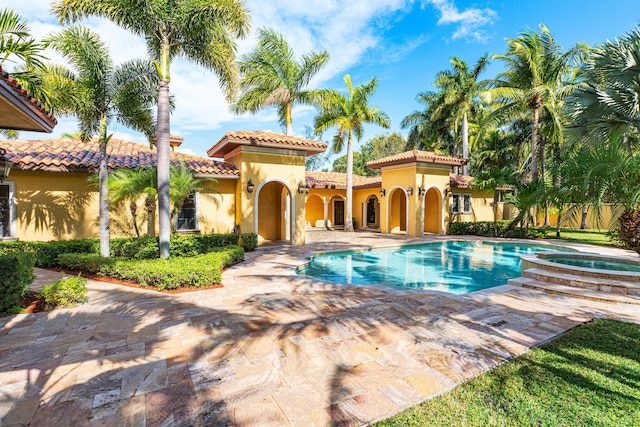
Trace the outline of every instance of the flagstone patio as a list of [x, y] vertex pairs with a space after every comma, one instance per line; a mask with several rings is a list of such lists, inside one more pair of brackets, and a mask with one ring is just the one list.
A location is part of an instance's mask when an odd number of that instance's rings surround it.
[[[559, 296], [507, 285], [460, 296], [440, 292], [398, 291], [382, 287], [338, 285], [297, 277], [294, 270], [316, 251], [388, 245], [437, 239], [414, 239], [364, 234], [348, 236], [334, 232], [309, 238], [316, 241], [306, 246], [262, 249], [246, 255], [246, 261], [224, 272], [222, 288], [171, 295], [89, 280], [89, 302], [77, 308], [0, 318], [0, 425], [91, 425], [146, 426], [175, 425], [360, 425], [391, 415], [445, 391], [593, 317], [602, 316], [640, 322], [638, 306], [610, 304]], [[60, 274], [37, 268], [37, 286], [57, 279]], [[617, 249], [595, 248], [600, 252], [622, 254]]]

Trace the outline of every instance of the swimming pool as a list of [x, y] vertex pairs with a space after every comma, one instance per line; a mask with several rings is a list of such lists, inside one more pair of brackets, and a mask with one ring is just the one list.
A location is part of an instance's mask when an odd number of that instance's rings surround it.
[[300, 275], [343, 284], [380, 284], [397, 289], [427, 289], [444, 291], [456, 294], [462, 294], [505, 284], [509, 279], [520, 276], [520, 255], [563, 250], [567, 249], [544, 245], [535, 245], [516, 243], [498, 243], [475, 241], [446, 241], [388, 249], [328, 253], [314, 256], [310, 262], [296, 271]]

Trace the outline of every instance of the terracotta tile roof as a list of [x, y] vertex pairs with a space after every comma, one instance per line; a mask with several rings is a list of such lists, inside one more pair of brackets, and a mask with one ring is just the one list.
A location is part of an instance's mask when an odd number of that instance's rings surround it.
[[453, 188], [465, 189], [469, 188], [470, 184], [473, 179], [473, 177], [459, 174], [450, 174], [450, 186]]
[[[55, 139], [53, 140], [8, 140], [0, 141], [0, 146], [7, 150], [7, 156], [14, 164], [14, 168], [24, 170], [97, 172], [99, 157], [99, 147], [95, 139], [86, 142], [76, 139]], [[151, 148], [147, 145], [130, 142], [112, 138], [107, 146], [107, 150], [109, 157], [109, 168], [134, 168], [146, 166], [153, 166], [157, 164], [157, 157], [155, 148]], [[221, 178], [235, 178], [239, 177], [239, 172], [234, 165], [206, 158], [185, 154], [171, 152], [171, 162], [176, 163], [182, 158], [190, 169], [198, 175], [214, 176]]]
[[459, 157], [442, 155], [431, 152], [418, 150], [412, 150], [406, 152], [368, 162], [366, 165], [370, 168], [379, 169], [385, 166], [408, 163], [417, 162], [431, 163], [444, 165], [459, 166], [466, 164], [467, 161]]
[[[2, 103], [9, 102], [12, 106], [12, 114], [7, 114], [6, 109], [0, 118], [0, 128], [22, 130], [42, 131], [51, 132], [57, 123], [57, 119], [49, 112], [44, 108], [40, 102], [29, 94], [27, 90], [18, 83], [16, 79], [7, 72], [2, 70], [2, 66], [0, 66], [0, 93], [4, 99]], [[24, 116], [30, 112], [32, 117]]]
[[249, 146], [264, 147], [286, 149], [301, 151], [305, 151], [307, 155], [317, 154], [325, 151], [327, 147], [326, 143], [293, 136], [261, 131], [233, 131], [227, 133], [215, 144], [206, 152], [211, 157], [223, 157], [236, 148], [240, 146]]
[[[346, 189], [346, 173], [330, 172], [324, 172], [306, 171], [306, 184], [313, 188], [323, 188]], [[356, 189], [380, 187], [382, 180], [380, 176], [368, 177], [353, 175], [353, 188]]]

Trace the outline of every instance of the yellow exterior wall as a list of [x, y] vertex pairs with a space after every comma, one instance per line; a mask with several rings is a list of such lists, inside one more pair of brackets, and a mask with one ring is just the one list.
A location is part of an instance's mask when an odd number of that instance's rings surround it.
[[[612, 220], [614, 216], [614, 212], [613, 205], [601, 205], [600, 220], [594, 216], [593, 208], [589, 207], [587, 211], [587, 224], [590, 229], [609, 229], [612, 224]], [[572, 228], [579, 228], [581, 224], [582, 212], [582, 208], [576, 208], [574, 212], [570, 214], [565, 211], [571, 207], [567, 206], [563, 215], [561, 227]], [[550, 208], [550, 220], [551, 226], [557, 226], [557, 209]], [[544, 222], [544, 210], [540, 209], [536, 214], [536, 225], [541, 226]]]
[[[461, 196], [465, 194], [470, 194], [472, 198], [472, 212], [468, 214], [458, 213], [460, 214], [451, 214], [451, 203], [452, 197], [450, 194], [447, 208], [452, 222], [460, 222], [493, 221], [493, 210], [492, 206], [493, 200], [493, 193], [489, 191], [483, 191], [471, 189], [457, 189], [452, 189], [452, 194], [460, 194]], [[499, 204], [498, 211], [498, 220], [502, 219], [501, 214], [501, 204]]]
[[[240, 225], [242, 233], [257, 232], [255, 225], [257, 197], [261, 194], [260, 187], [271, 181], [276, 181], [285, 183], [289, 186], [293, 209], [291, 228], [295, 228], [293, 239], [294, 245], [303, 245], [305, 236], [305, 202], [306, 194], [299, 194], [297, 190], [299, 184], [305, 184], [305, 159], [304, 152], [260, 147], [241, 146], [225, 158], [226, 161], [235, 165], [240, 172], [240, 177], [236, 190], [236, 203], [235, 222]], [[256, 188], [252, 194], [247, 192], [247, 184], [250, 179]], [[265, 211], [265, 215], [274, 216], [273, 211]], [[261, 212], [257, 211], [258, 219], [261, 223]]]
[[306, 227], [324, 227], [324, 204], [322, 198], [316, 194], [311, 194], [306, 197], [305, 211]]
[[380, 197], [379, 193], [381, 189], [376, 187], [374, 188], [357, 189], [353, 191], [353, 216], [356, 220], [356, 224], [359, 229], [365, 226], [366, 217], [363, 216], [363, 203], [365, 203], [372, 197], [376, 198], [378, 204], [377, 207], [377, 217], [378, 219], [377, 224], [371, 224], [371, 227], [380, 226], [381, 210]]
[[[48, 172], [11, 170], [10, 180], [15, 182], [16, 190], [16, 207], [17, 239], [27, 241], [39, 240], [44, 241], [99, 237], [99, 209], [97, 188], [89, 184], [87, 180], [93, 174], [76, 172]], [[235, 207], [235, 180], [218, 179], [216, 183], [206, 184], [207, 189], [215, 191], [204, 191], [199, 194], [198, 204], [200, 231], [204, 233], [227, 233], [232, 230]], [[110, 212], [111, 238], [135, 235], [128, 202], [111, 207]], [[137, 223], [141, 235], [147, 235], [147, 215], [143, 199], [137, 202]]]

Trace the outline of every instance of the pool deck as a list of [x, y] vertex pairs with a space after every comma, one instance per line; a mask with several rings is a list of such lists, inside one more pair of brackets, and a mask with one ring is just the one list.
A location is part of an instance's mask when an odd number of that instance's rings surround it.
[[[399, 291], [384, 287], [337, 285], [297, 276], [294, 270], [316, 252], [397, 245], [442, 240], [441, 236], [414, 240], [402, 237], [331, 232], [309, 236], [314, 242], [302, 247], [267, 248], [246, 254], [246, 261], [223, 273], [223, 288], [169, 295], [92, 280], [88, 282], [90, 302], [76, 308], [0, 318], [0, 425], [149, 426], [190, 425], [283, 425], [288, 426], [361, 425], [389, 416], [443, 392], [596, 316], [640, 322], [638, 306], [610, 304], [565, 297], [507, 285], [459, 296], [433, 291]], [[58, 278], [60, 273], [37, 269], [36, 287]], [[611, 248], [589, 247], [603, 254], [622, 255], [629, 253]]]

